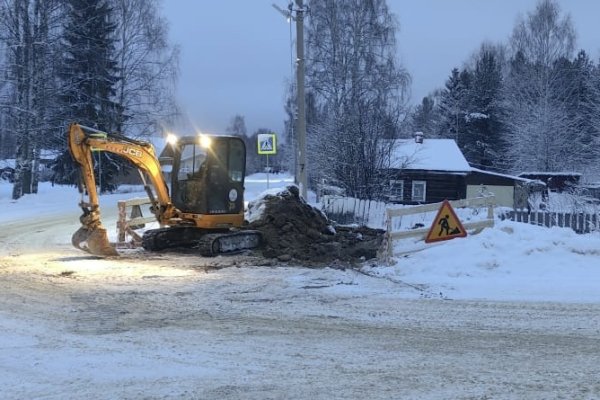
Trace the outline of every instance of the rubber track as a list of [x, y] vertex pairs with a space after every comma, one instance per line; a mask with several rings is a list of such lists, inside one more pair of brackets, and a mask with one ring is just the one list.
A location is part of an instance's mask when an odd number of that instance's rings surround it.
[[158, 251], [177, 248], [197, 248], [200, 254], [204, 256], [215, 256], [221, 254], [235, 253], [244, 250], [256, 248], [260, 245], [262, 237], [261, 232], [253, 230], [229, 231], [216, 232], [193, 227], [171, 227], [150, 230], [145, 232], [142, 239], [142, 245], [146, 250], [153, 251]]

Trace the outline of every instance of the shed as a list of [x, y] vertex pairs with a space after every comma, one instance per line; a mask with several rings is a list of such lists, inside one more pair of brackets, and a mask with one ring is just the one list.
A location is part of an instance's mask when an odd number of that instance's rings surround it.
[[532, 180], [538, 180], [544, 183], [549, 191], [561, 193], [570, 188], [579, 184], [582, 174], [575, 172], [524, 172], [518, 175], [520, 177]]
[[471, 173], [466, 177], [467, 191], [467, 198], [476, 197], [482, 194], [489, 193], [494, 194], [496, 205], [504, 207], [517, 208], [527, 208], [529, 198], [530, 194], [541, 190], [545, 187], [542, 182], [511, 175], [488, 171], [472, 168]]

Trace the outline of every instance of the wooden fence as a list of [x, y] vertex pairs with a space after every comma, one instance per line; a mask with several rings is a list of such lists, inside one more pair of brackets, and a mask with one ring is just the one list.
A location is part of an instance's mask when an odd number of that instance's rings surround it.
[[[393, 222], [394, 218], [423, 213], [438, 211], [443, 203], [433, 203], [419, 206], [400, 208], [386, 208], [386, 236], [382, 253], [385, 262], [389, 263], [394, 255], [394, 240], [415, 237], [424, 239], [429, 232], [431, 226], [425, 226], [414, 229], [396, 231]], [[477, 221], [469, 222], [461, 221], [464, 228], [476, 233], [487, 227], [494, 227], [494, 196], [482, 197], [452, 201], [450, 203], [453, 209], [487, 207], [487, 214], [485, 218]]]
[[596, 213], [564, 213], [543, 211], [529, 212], [526, 210], [514, 210], [500, 214], [500, 218], [504, 220], [506, 219], [517, 222], [527, 223], [540, 226], [551, 227], [555, 226], [573, 229], [576, 233], [588, 233], [600, 230], [599, 224], [600, 220], [600, 214]]
[[321, 196], [320, 202], [322, 210], [330, 220], [342, 225], [353, 224], [368, 226], [372, 228], [385, 228], [385, 212], [387, 205], [386, 203], [373, 200], [365, 200], [342, 196], [331, 195]]
[[[144, 217], [141, 208], [142, 205], [150, 205], [151, 203], [150, 198], [133, 198], [135, 199], [123, 200], [118, 201], [118, 219], [117, 224], [118, 238], [117, 247], [136, 247], [141, 245], [142, 239], [140, 235], [134, 230], [144, 227], [146, 223], [157, 222], [156, 217], [150, 212], [148, 212], [149, 216]], [[131, 238], [131, 242], [126, 241], [128, 234]]]

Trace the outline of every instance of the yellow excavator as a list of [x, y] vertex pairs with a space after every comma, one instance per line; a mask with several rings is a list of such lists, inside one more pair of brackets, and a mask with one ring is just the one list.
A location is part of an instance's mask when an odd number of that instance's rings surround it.
[[187, 136], [170, 140], [166, 152], [172, 159], [171, 188], [164, 179], [158, 158], [152, 144], [128, 138], [122, 135], [107, 133], [75, 123], [68, 128], [68, 145], [71, 155], [80, 169], [82, 198], [79, 204], [83, 212], [80, 218], [82, 226], [72, 235], [72, 244], [77, 248], [102, 257], [118, 256], [118, 252], [109, 241], [107, 232], [101, 223], [99, 199], [94, 172], [93, 151], [104, 151], [118, 155], [130, 161], [138, 170], [151, 203], [150, 209], [160, 224], [160, 228], [145, 230], [142, 239], [142, 247], [152, 251], [181, 247], [195, 247], [202, 255], [211, 256], [255, 248], [260, 245], [261, 235], [259, 231], [241, 229], [244, 224], [244, 185], [246, 152], [244, 143], [241, 138], [232, 136]]

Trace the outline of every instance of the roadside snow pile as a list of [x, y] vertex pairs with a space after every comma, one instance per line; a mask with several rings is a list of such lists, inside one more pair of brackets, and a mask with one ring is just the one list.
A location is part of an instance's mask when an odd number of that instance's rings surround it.
[[[548, 228], [510, 221], [499, 221], [494, 228], [487, 228], [479, 234], [443, 242], [426, 245], [426, 249], [396, 258], [396, 265], [365, 267], [363, 271], [369, 274], [425, 288], [427, 293], [441, 293], [451, 299], [491, 299], [505, 301], [599, 302], [598, 279], [600, 268], [600, 234], [578, 234], [567, 228]], [[400, 248], [402, 240], [397, 240], [395, 250]]]
[[277, 258], [281, 261], [288, 261], [292, 259], [303, 261], [310, 265], [317, 265], [337, 260], [348, 262], [360, 261], [375, 258], [383, 238], [383, 231], [364, 227], [353, 228], [349, 227], [334, 226], [321, 211], [307, 204], [305, 200], [300, 197], [298, 186], [287, 186], [286, 188], [264, 192], [255, 200], [249, 203], [247, 218], [250, 223], [249, 228], [261, 231], [263, 235], [263, 256], [270, 258]]

